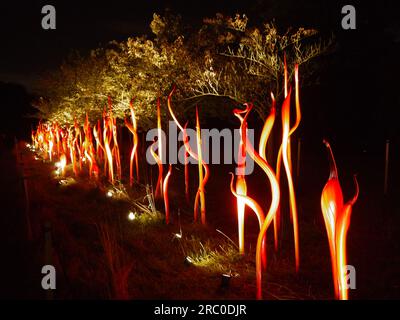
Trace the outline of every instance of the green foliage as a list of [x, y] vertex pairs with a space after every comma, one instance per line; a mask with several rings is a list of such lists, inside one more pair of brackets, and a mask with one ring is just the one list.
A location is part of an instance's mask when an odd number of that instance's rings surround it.
[[228, 241], [223, 241], [222, 244], [216, 245], [213, 241], [207, 240], [203, 243], [200, 239], [194, 236], [181, 239], [181, 249], [194, 266], [206, 268], [212, 272], [223, 273], [227, 273], [235, 269], [235, 266], [242, 258], [238, 251], [238, 248]]
[[280, 34], [277, 27], [272, 23], [264, 23], [261, 28], [253, 27], [248, 27], [248, 17], [237, 15], [233, 18], [217, 14], [215, 18], [203, 20], [205, 24], [198, 34], [199, 42], [205, 45], [208, 49], [203, 57], [203, 65], [191, 72], [194, 94], [198, 96], [211, 95], [228, 97], [237, 102], [242, 103], [251, 101], [255, 104], [255, 109], [263, 120], [268, 110], [271, 91], [278, 100], [283, 94], [284, 58], [285, 54], [289, 73], [289, 80], [293, 76], [295, 63], [300, 67], [301, 78], [308, 80], [313, 68], [310, 63], [314, 58], [327, 52], [332, 47], [333, 37], [325, 40], [319, 39], [317, 30], [300, 28], [296, 30], [289, 29], [285, 33]]
[[[328, 49], [333, 41], [322, 42], [317, 36], [317, 31], [304, 29], [290, 30], [281, 35], [273, 24], [265, 23], [262, 28], [248, 27], [248, 18], [244, 15], [231, 18], [218, 13], [215, 18], [205, 19], [201, 27], [188, 33], [180, 18], [167, 11], [164, 17], [154, 13], [150, 26], [155, 38], [151, 39], [144, 36], [130, 38], [121, 42], [112, 41], [106, 47], [95, 49], [85, 56], [75, 52], [68, 57], [58, 70], [50, 72], [43, 76], [40, 84], [42, 97], [33, 104], [38, 110], [38, 117], [64, 125], [71, 124], [76, 119], [82, 123], [87, 113], [91, 122], [101, 118], [103, 111], [107, 106], [108, 96], [112, 101], [112, 109], [116, 118], [123, 119], [129, 111], [129, 103], [133, 99], [139, 127], [144, 130], [154, 126], [156, 114], [156, 102], [159, 97], [165, 99], [174, 85], [178, 88], [174, 97], [174, 106], [178, 115], [186, 112], [186, 108], [199, 102], [204, 102], [204, 97], [224, 97], [238, 103], [249, 101], [254, 102], [259, 115], [263, 118], [268, 111], [270, 91], [279, 98], [282, 92], [283, 58], [284, 52], [287, 57], [289, 70], [293, 70], [293, 64], [308, 65], [311, 60]], [[302, 79], [307, 72], [305, 68], [301, 67]], [[216, 108], [217, 104], [209, 104], [206, 108]]]

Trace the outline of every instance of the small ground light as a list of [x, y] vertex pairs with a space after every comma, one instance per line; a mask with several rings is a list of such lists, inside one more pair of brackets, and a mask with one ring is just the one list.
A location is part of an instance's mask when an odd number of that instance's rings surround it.
[[178, 232], [180, 233], [173, 233], [173, 236], [172, 241], [175, 241], [173, 240], [178, 239], [178, 242], [181, 238], [182, 240], [182, 231]]
[[62, 179], [58, 181], [59, 185], [63, 186], [67, 186], [72, 185], [76, 183], [76, 180], [71, 177], [69, 177], [65, 179]]
[[192, 258], [188, 256], [186, 256], [184, 262], [185, 265], [189, 266], [193, 264], [193, 262], [194, 262]]
[[128, 219], [132, 221], [133, 220], [135, 220], [136, 216], [136, 214], [134, 212], [130, 211], [128, 215]]
[[113, 196], [113, 192], [111, 190], [107, 192], [107, 197], [112, 197]]

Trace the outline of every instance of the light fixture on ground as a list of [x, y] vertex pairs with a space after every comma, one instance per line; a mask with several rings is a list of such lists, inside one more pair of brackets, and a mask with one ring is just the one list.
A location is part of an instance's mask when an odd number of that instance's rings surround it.
[[136, 213], [135, 213], [131, 211], [130, 211], [128, 215], [128, 219], [132, 221], [136, 219]]
[[186, 256], [184, 262], [184, 264], [188, 266], [193, 265], [194, 262], [192, 258], [188, 256]]

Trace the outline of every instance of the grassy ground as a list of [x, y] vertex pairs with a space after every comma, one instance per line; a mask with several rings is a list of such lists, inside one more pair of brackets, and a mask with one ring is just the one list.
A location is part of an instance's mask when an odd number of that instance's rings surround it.
[[[257, 221], [250, 213], [246, 219], [246, 255], [241, 256], [237, 253], [236, 240], [236, 221], [234, 215], [234, 200], [229, 193], [228, 180], [223, 180], [227, 173], [223, 170], [211, 178], [207, 191], [208, 225], [204, 226], [192, 222], [192, 208], [186, 204], [180, 187], [183, 173], [176, 170], [171, 182], [171, 225], [164, 225], [162, 202], [156, 201], [157, 211], [153, 212], [148, 206], [146, 190], [141, 184], [127, 190], [128, 197], [108, 197], [107, 193], [111, 188], [106, 181], [91, 181], [85, 174], [72, 180], [70, 168], [66, 174], [69, 183], [54, 174], [55, 168], [53, 163], [35, 159], [34, 154], [20, 144], [20, 163], [28, 177], [30, 205], [29, 217], [32, 233], [29, 245], [34, 253], [31, 262], [35, 267], [49, 262], [57, 267], [57, 288], [54, 298], [62, 299], [255, 299], [255, 275], [254, 250], [257, 232]], [[300, 224], [302, 265], [299, 274], [295, 274], [290, 224], [286, 221], [281, 248], [276, 254], [272, 247], [272, 233], [268, 237], [268, 270], [263, 280], [264, 299], [331, 299], [333, 295], [328, 245], [321, 220], [305, 213], [319, 210], [300, 192], [300, 213], [305, 215]], [[371, 287], [362, 287], [349, 297], [362, 298], [374, 297], [370, 293]], [[45, 226], [51, 227], [51, 240], [45, 240]], [[229, 285], [225, 285], [223, 274], [231, 274]], [[135, 212], [135, 218], [132, 222], [127, 218], [130, 211]], [[137, 207], [132, 199], [139, 199], [144, 208]], [[351, 241], [362, 245], [363, 240], [356, 237]], [[365, 256], [354, 254], [356, 261], [363, 260]], [[360, 277], [365, 282], [367, 271], [362, 271]], [[46, 253], [46, 247], [50, 244], [52, 249]], [[350, 245], [350, 254], [356, 250]], [[228, 184], [222, 188], [222, 180]]]

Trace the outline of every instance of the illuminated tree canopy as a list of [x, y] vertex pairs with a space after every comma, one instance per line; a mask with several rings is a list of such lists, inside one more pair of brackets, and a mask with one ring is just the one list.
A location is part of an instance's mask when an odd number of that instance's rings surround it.
[[[34, 102], [40, 118], [62, 124], [71, 124], [76, 119], [82, 122], [87, 114], [91, 120], [99, 119], [103, 111], [107, 106], [107, 98], [111, 97], [114, 116], [118, 119], [123, 119], [129, 111], [129, 102], [134, 99], [138, 124], [143, 130], [153, 126], [156, 116], [156, 102], [158, 97], [166, 97], [174, 85], [177, 89], [175, 97], [177, 114], [184, 113], [188, 105], [193, 106], [206, 97], [225, 97], [236, 103], [253, 102], [258, 115], [263, 118], [269, 111], [271, 91], [279, 98], [282, 94], [283, 59], [285, 54], [290, 71], [295, 63], [299, 64], [306, 79], [307, 73], [312, 74], [310, 60], [328, 51], [332, 44], [332, 38], [323, 41], [316, 30], [300, 28], [280, 34], [274, 23], [265, 23], [259, 28], [249, 26], [248, 19], [245, 15], [237, 15], [233, 18], [218, 14], [214, 17], [204, 19], [202, 25], [197, 29], [192, 26], [183, 26], [181, 17], [168, 12], [163, 16], [154, 13], [150, 26], [153, 37], [142, 36], [129, 38], [122, 42], [113, 41], [101, 48], [93, 49], [89, 54], [84, 55], [74, 52], [68, 56], [58, 70], [49, 72], [41, 77], [40, 86], [42, 96]], [[210, 104], [203, 107], [212, 109], [216, 107]]]

